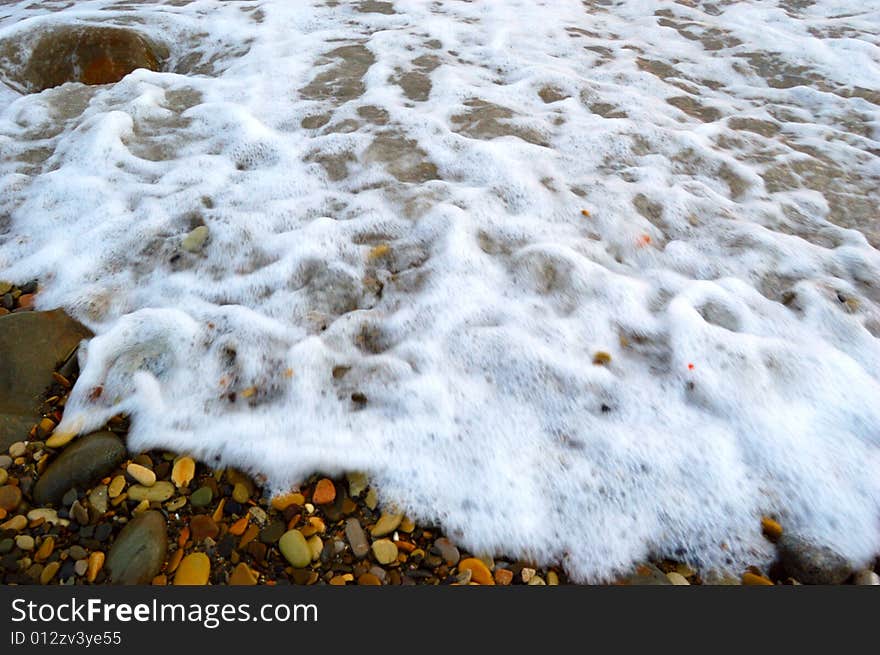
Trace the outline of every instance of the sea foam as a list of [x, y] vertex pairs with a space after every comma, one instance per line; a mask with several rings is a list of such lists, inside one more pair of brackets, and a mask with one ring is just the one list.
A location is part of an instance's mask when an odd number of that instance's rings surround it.
[[[435, 521], [468, 549], [563, 565], [577, 581], [607, 580], [645, 557], [671, 557], [718, 571], [767, 564], [774, 554], [759, 532], [762, 514], [863, 564], [880, 551], [880, 192], [880, 9], [869, 0], [711, 2], [527, 0], [348, 2], [35, 2], [4, 3], [0, 21], [0, 279], [40, 279], [39, 309], [63, 307], [98, 334], [80, 350], [81, 372], [59, 429], [93, 430], [119, 411], [132, 414], [131, 448], [166, 447], [266, 475], [273, 489], [284, 490], [313, 472], [367, 471], [381, 494], [420, 520]], [[32, 94], [17, 81], [36, 37], [57, 25], [123, 25], [138, 30], [164, 54], [162, 72], [135, 71], [113, 86], [89, 87], [74, 83]], [[182, 250], [183, 237], [200, 224], [210, 231], [202, 250]]]

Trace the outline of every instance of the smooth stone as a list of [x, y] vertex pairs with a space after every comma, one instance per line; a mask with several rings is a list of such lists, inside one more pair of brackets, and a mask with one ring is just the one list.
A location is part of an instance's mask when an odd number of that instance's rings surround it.
[[246, 504], [250, 497], [250, 494], [246, 485], [240, 482], [235, 484], [232, 492], [232, 496], [235, 501], [241, 504]]
[[9, 446], [8, 450], [9, 454], [13, 459], [24, 456], [27, 451], [27, 446], [25, 442], [20, 441], [14, 443]]
[[0, 525], [0, 530], [21, 531], [27, 527], [28, 521], [23, 515], [16, 515]]
[[66, 448], [46, 469], [38, 479], [33, 490], [34, 501], [38, 504], [43, 505], [57, 502], [71, 487], [88, 486], [93, 480], [103, 477], [114, 469], [125, 457], [125, 446], [117, 436], [110, 432], [97, 432], [82, 438]]
[[70, 488], [62, 497], [61, 503], [62, 507], [69, 507], [78, 500], [79, 496], [78, 491], [74, 488]]
[[181, 242], [181, 246], [185, 251], [193, 253], [201, 251], [208, 239], [209, 235], [209, 228], [203, 224], [195, 228], [184, 237]]
[[0, 508], [9, 512], [14, 511], [18, 506], [22, 498], [21, 490], [17, 486], [5, 485], [0, 488]]
[[81, 577], [85, 575], [87, 571], [88, 565], [88, 561], [85, 559], [80, 559], [76, 561], [74, 566], [74, 570], [77, 576]]
[[281, 536], [278, 545], [282, 554], [289, 563], [296, 568], [303, 568], [309, 565], [312, 560], [312, 552], [305, 538], [299, 530], [294, 529], [288, 531]]
[[75, 560], [85, 560], [88, 556], [88, 552], [84, 548], [79, 545], [73, 545], [68, 549], [68, 553], [71, 558]]
[[307, 543], [311, 551], [312, 555], [312, 560], [314, 561], [318, 560], [323, 549], [324, 544], [321, 538], [317, 535], [313, 535], [313, 536], [307, 539]]
[[690, 586], [689, 581], [683, 576], [679, 573], [675, 572], [667, 572], [666, 575], [671, 584], [677, 586]]
[[181, 487], [188, 486], [194, 477], [195, 473], [195, 462], [191, 457], [184, 456], [177, 460], [172, 467], [171, 477], [176, 486]]
[[52, 374], [58, 365], [68, 359], [83, 339], [91, 338], [92, 334], [87, 328], [72, 319], [60, 309], [49, 312], [31, 312], [15, 313], [0, 317], [0, 351], [3, 355], [3, 364], [0, 368], [0, 452], [5, 452], [11, 444], [23, 440], [32, 426], [40, 420], [40, 408], [43, 394], [52, 381]]
[[131, 463], [126, 468], [126, 472], [135, 480], [140, 484], [147, 487], [153, 486], [156, 482], [156, 476], [154, 472], [145, 466], [135, 463]]
[[854, 584], [861, 586], [873, 586], [880, 585], [880, 576], [872, 570], [862, 570], [855, 574], [854, 579]]
[[35, 546], [35, 542], [33, 537], [29, 535], [20, 535], [14, 538], [16, 545], [20, 550], [27, 551], [32, 551]]
[[199, 553], [192, 553], [183, 558], [175, 572], [174, 585], [179, 586], [202, 586], [207, 584], [210, 576], [210, 560], [205, 553], [197, 552]]
[[446, 563], [447, 565], [452, 566], [458, 564], [460, 557], [460, 553], [457, 547], [445, 537], [441, 537], [434, 541], [434, 547]]
[[397, 560], [398, 552], [397, 546], [390, 539], [381, 539], [374, 541], [371, 548], [374, 556], [380, 564], [387, 565]]
[[193, 507], [204, 507], [210, 504], [213, 499], [213, 492], [211, 488], [206, 486], [202, 486], [194, 492], [190, 497], [190, 502]]
[[368, 480], [367, 475], [361, 472], [349, 472], [346, 476], [349, 486], [349, 494], [353, 499], [361, 495], [368, 485]]
[[357, 518], [350, 518], [346, 520], [345, 529], [345, 534], [354, 555], [359, 559], [365, 557], [371, 548], [361, 525]]
[[793, 534], [784, 533], [777, 543], [777, 547], [782, 565], [787, 575], [804, 584], [823, 585], [832, 585], [839, 584], [848, 578], [852, 571], [852, 564], [844, 557], [829, 547], [816, 544]]
[[640, 564], [632, 574], [631, 574], [619, 582], [623, 585], [642, 586], [670, 585], [672, 584], [667, 576], [658, 568], [652, 564], [647, 563], [645, 564]]
[[0, 540], [0, 555], [3, 555], [11, 551], [15, 544], [14, 539], [10, 538], [7, 538]]
[[474, 557], [461, 560], [458, 565], [459, 571], [470, 570], [474, 581], [482, 585], [494, 585], [495, 582], [490, 571], [484, 562]]
[[158, 481], [153, 486], [147, 487], [139, 484], [131, 486], [128, 491], [128, 499], [136, 502], [140, 502], [146, 500], [149, 502], [163, 502], [169, 499], [175, 494], [176, 490], [175, 486], [171, 482], [165, 481]]
[[232, 586], [251, 586], [256, 585], [258, 581], [257, 577], [251, 568], [245, 562], [240, 562], [235, 568], [230, 576], [228, 584]]
[[95, 509], [98, 514], [105, 514], [108, 508], [108, 487], [105, 485], [100, 485], [91, 491], [88, 496], [89, 504]]
[[371, 530], [372, 537], [383, 537], [391, 533], [398, 528], [403, 518], [403, 514], [387, 514], [383, 513]]
[[381, 580], [378, 577], [371, 573], [367, 572], [360, 575], [357, 579], [358, 585], [365, 586], [381, 586], [382, 584]]
[[6, 470], [12, 465], [13, 459], [8, 455], [0, 455], [0, 469]]
[[8, 473], [6, 469], [0, 468], [0, 485], [5, 485], [8, 480]]
[[219, 528], [210, 515], [197, 515], [192, 518], [190, 522], [191, 533], [193, 540], [197, 542], [209, 538], [214, 539], [219, 533]]
[[70, 514], [78, 524], [82, 525], [87, 525], [90, 523], [90, 519], [88, 511], [79, 501], [75, 501], [70, 507]]
[[314, 503], [321, 505], [332, 503], [336, 498], [336, 491], [334, 483], [325, 477], [317, 482], [312, 498]]
[[106, 562], [112, 582], [118, 584], [148, 584], [159, 572], [164, 562], [167, 548], [167, 528], [164, 516], [158, 511], [148, 510], [130, 521], [118, 535], [111, 548]]
[[140, 68], [156, 71], [160, 68], [157, 47], [136, 31], [127, 28], [86, 25], [50, 27], [35, 45], [21, 74], [20, 82], [32, 92], [37, 92], [69, 82], [78, 82], [90, 85], [115, 83], [133, 71]]
[[37, 508], [30, 510], [27, 514], [28, 521], [33, 521], [42, 520], [47, 523], [54, 525], [56, 524], [64, 526], [69, 525], [69, 520], [59, 518], [57, 511], [50, 508]]
[[261, 531], [259, 537], [260, 541], [266, 544], [273, 544], [279, 540], [286, 531], [286, 526], [284, 522], [278, 521], [274, 521]]
[[126, 485], [126, 481], [124, 475], [117, 475], [112, 479], [108, 488], [108, 494], [111, 499], [115, 498], [121, 494], [124, 489]]

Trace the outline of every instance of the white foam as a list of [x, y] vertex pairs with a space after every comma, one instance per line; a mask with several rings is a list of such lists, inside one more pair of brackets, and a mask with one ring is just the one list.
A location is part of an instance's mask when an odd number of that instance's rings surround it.
[[[87, 88], [75, 83], [24, 97], [5, 88], [0, 96], [0, 279], [41, 279], [40, 308], [63, 306], [99, 334], [81, 350], [82, 371], [60, 427], [96, 428], [119, 410], [133, 414], [132, 448], [167, 447], [263, 473], [280, 490], [317, 471], [367, 470], [382, 494], [421, 519], [436, 521], [468, 548], [563, 565], [576, 580], [604, 580], [650, 554], [735, 572], [773, 557], [759, 530], [763, 513], [863, 564], [880, 550], [880, 379], [880, 257], [878, 245], [880, 12], [869, 0], [796, 4], [768, 1], [689, 7], [675, 2], [394, 1], [392, 14], [367, 3], [257, 1], [122, 5], [96, 0], [45, 13], [31, 1], [4, 5], [0, 41], [22, 54], [48, 26], [75, 22], [132, 25], [169, 52], [165, 72], [136, 71], [114, 86]], [[183, 252], [182, 238], [200, 222], [211, 230], [203, 253]], [[1, 67], [13, 88], [21, 60]], [[597, 350], [612, 354], [609, 366], [591, 364]]]

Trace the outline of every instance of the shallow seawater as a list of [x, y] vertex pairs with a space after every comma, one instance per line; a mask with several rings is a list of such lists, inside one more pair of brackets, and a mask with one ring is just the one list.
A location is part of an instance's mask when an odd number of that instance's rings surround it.
[[[760, 534], [760, 515], [775, 515], [788, 527], [863, 562], [880, 552], [880, 79], [880, 8], [871, 0], [764, 1], [321, 1], [27, 2], [0, 4], [0, 279], [41, 279], [38, 308], [64, 307], [98, 334], [80, 352], [82, 371], [60, 429], [92, 430], [118, 411], [133, 415], [133, 448], [167, 447], [263, 473], [281, 490], [314, 471], [366, 470], [384, 494], [421, 519], [434, 520], [470, 549], [563, 564], [575, 580], [604, 580], [650, 554], [721, 569], [766, 563], [773, 555]], [[130, 28], [156, 49], [159, 71], [137, 70], [113, 85], [66, 84], [40, 91], [28, 85], [29, 57], [45, 34], [69, 25]], [[209, 230], [204, 244], [183, 240], [199, 225]]]

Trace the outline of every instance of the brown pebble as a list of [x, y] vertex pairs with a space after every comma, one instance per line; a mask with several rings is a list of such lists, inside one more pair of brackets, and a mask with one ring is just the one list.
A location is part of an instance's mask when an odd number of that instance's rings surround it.
[[154, 586], [167, 586], [167, 576], [164, 574], [159, 574], [152, 579], [151, 584]]
[[749, 572], [745, 572], [742, 577], [742, 584], [749, 586], [773, 586], [773, 582], [763, 576]]
[[503, 569], [499, 568], [494, 571], [494, 579], [497, 585], [502, 586], [506, 586], [510, 585], [513, 579], [513, 572], [507, 569]]
[[195, 461], [191, 458], [185, 456], [176, 461], [172, 469], [171, 478], [175, 485], [179, 488], [186, 487], [193, 480], [195, 473]]
[[365, 586], [381, 586], [382, 584], [378, 577], [368, 572], [359, 576], [357, 580], [358, 585]]
[[179, 586], [202, 586], [207, 584], [210, 576], [210, 561], [208, 557], [205, 553], [198, 552], [187, 555], [181, 562], [177, 569], [174, 579], [174, 585]]
[[494, 585], [495, 583], [487, 566], [480, 560], [476, 558], [467, 558], [460, 561], [458, 566], [459, 570], [470, 570], [472, 573], [472, 580], [482, 585]]
[[335, 486], [332, 481], [327, 478], [324, 478], [319, 480], [313, 493], [312, 499], [314, 503], [321, 505], [331, 503], [336, 499], [336, 491]]
[[257, 577], [251, 568], [246, 563], [242, 562], [235, 567], [229, 579], [229, 585], [238, 586], [252, 586], [257, 584]]
[[41, 584], [45, 585], [50, 583], [57, 573], [61, 565], [59, 561], [55, 561], [47, 564], [40, 575], [40, 580]]
[[778, 522], [771, 518], [766, 516], [761, 519], [762, 532], [767, 539], [775, 543], [783, 534], [783, 528]]
[[183, 558], [184, 552], [183, 548], [178, 548], [171, 556], [169, 560], [167, 565], [166, 570], [168, 574], [174, 573]]
[[215, 538], [219, 533], [219, 528], [213, 518], [207, 515], [197, 515], [192, 518], [190, 524], [191, 535], [194, 541], [198, 542], [208, 538]]
[[247, 528], [249, 523], [249, 519], [248, 515], [245, 515], [230, 526], [229, 533], [235, 536], [240, 536], [244, 533]]
[[49, 558], [54, 549], [54, 537], [49, 534], [43, 541], [40, 547], [37, 551], [34, 557], [35, 561], [42, 562]]
[[258, 526], [251, 524], [253, 525], [248, 526], [243, 535], [239, 543], [238, 548], [243, 549], [247, 547], [259, 534], [259, 530]]
[[105, 559], [104, 553], [100, 551], [95, 551], [90, 554], [88, 562], [87, 575], [87, 580], [90, 582], [94, 582], [104, 563]]
[[330, 579], [329, 584], [335, 586], [345, 586], [349, 580], [350, 574], [348, 574], [348, 578], [346, 575], [336, 575]]
[[26, 528], [28, 524], [27, 518], [23, 515], [14, 516], [4, 523], [0, 525], [0, 530], [20, 531]]
[[305, 500], [302, 494], [298, 493], [289, 493], [273, 497], [271, 503], [272, 508], [282, 512], [292, 505], [298, 505], [300, 506], [304, 504]]
[[21, 490], [16, 486], [8, 484], [0, 487], [0, 508], [4, 509], [10, 512], [16, 509], [21, 501], [22, 495]]

